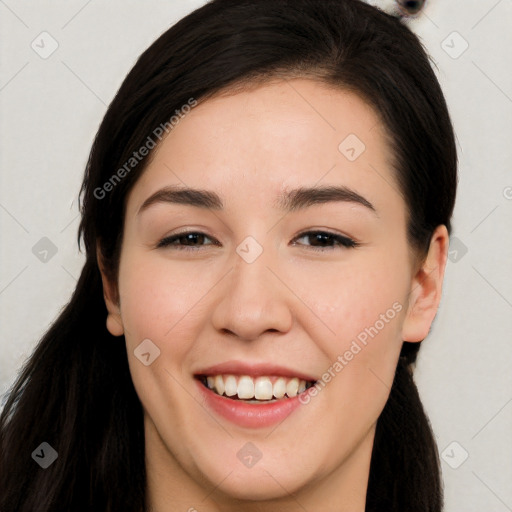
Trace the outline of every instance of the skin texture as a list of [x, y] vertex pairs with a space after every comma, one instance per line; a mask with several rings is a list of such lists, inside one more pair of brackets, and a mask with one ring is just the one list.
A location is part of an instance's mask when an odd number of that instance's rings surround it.
[[[148, 503], [155, 512], [196, 509], [201, 512], [313, 510], [363, 512], [376, 422], [388, 396], [403, 340], [415, 342], [425, 339], [439, 304], [448, 243], [446, 227], [437, 227], [426, 259], [416, 259], [406, 237], [407, 212], [390, 164], [391, 154], [377, 115], [357, 96], [310, 79], [279, 80], [237, 93], [217, 95], [194, 108], [158, 147], [151, 162], [128, 196], [118, 283], [103, 281], [108, 312], [107, 327], [112, 334], [125, 336], [132, 378], [145, 411], [146, 454], [148, 477]], [[302, 405], [276, 427], [253, 429], [239, 427], [212, 412], [202, 401], [194, 375], [199, 369], [229, 360], [281, 364], [321, 379], [364, 329], [374, 325], [394, 305], [396, 313], [362, 349], [306, 405]], [[275, 199], [284, 191], [300, 186], [348, 186], [373, 204], [375, 211], [355, 202], [330, 201], [287, 213], [275, 207]], [[156, 191], [170, 184], [214, 191], [223, 199], [223, 210], [159, 202], [138, 213], [143, 202]], [[315, 248], [313, 238], [301, 234], [314, 229], [347, 236], [360, 244], [349, 249], [330, 242]], [[206, 234], [192, 246], [156, 247], [161, 239], [186, 230]], [[150, 366], [144, 366], [134, 355], [135, 348], [147, 337], [162, 351]], [[246, 263], [235, 250], [248, 235], [254, 238], [264, 251], [253, 263]], [[351, 133], [365, 143], [365, 151], [352, 162], [337, 147]], [[246, 442], [252, 442], [263, 456], [251, 469], [244, 466], [236, 456]]]

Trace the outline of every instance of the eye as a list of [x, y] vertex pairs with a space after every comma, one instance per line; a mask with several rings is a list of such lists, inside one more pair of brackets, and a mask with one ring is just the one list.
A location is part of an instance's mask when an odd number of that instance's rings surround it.
[[[173, 235], [165, 238], [160, 241], [157, 246], [158, 248], [171, 247], [181, 250], [195, 250], [205, 245], [219, 245], [218, 241], [217, 241], [203, 233], [190, 231], [191, 232], [185, 232]], [[206, 240], [210, 240], [212, 243], [205, 243]]]
[[310, 243], [308, 244], [299, 244], [313, 247], [316, 250], [322, 251], [323, 250], [331, 250], [337, 248], [355, 248], [360, 244], [349, 237], [325, 231], [310, 231], [301, 234], [294, 240], [309, 239]]
[[[330, 232], [317, 230], [319, 231], [313, 231], [305, 232], [295, 238], [293, 245], [302, 245], [309, 246], [318, 251], [330, 250], [338, 248], [353, 248], [358, 247], [359, 243], [348, 237]], [[172, 235], [163, 239], [157, 244], [157, 248], [162, 248], [169, 247], [180, 250], [191, 251], [197, 250], [204, 246], [212, 245], [219, 246], [221, 243], [201, 232], [190, 231]], [[297, 244], [296, 240], [307, 239], [310, 243], [301, 243]], [[210, 243], [205, 242], [210, 241]]]

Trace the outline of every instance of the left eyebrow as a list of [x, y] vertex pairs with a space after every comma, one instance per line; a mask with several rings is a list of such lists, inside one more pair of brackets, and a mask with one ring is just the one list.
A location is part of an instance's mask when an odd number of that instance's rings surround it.
[[[376, 209], [368, 200], [355, 191], [345, 186], [325, 186], [323, 187], [301, 187], [286, 191], [280, 196], [274, 204], [277, 208], [288, 212], [305, 209], [313, 205], [331, 202], [347, 202], [360, 204], [376, 214]], [[219, 195], [212, 191], [174, 186], [169, 186], [159, 190], [146, 199], [139, 209], [138, 214], [158, 203], [169, 203], [182, 204], [206, 209], [221, 210], [224, 205]]]
[[311, 187], [309, 188], [301, 187], [287, 191], [278, 199], [277, 206], [286, 211], [291, 211], [303, 209], [316, 204], [322, 204], [330, 202], [348, 202], [357, 203], [367, 208], [376, 214], [376, 210], [372, 203], [355, 191], [345, 186], [325, 186], [323, 187]]

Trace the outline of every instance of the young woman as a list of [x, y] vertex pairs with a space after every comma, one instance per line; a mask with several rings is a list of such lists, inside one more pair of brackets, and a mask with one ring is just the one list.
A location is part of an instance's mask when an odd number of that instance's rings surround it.
[[82, 189], [82, 218], [79, 234], [85, 244], [87, 259], [73, 298], [39, 344], [10, 393], [0, 423], [0, 510], [5, 511], [296, 511], [441, 511], [442, 488], [436, 444], [411, 374], [421, 341], [426, 337], [440, 300], [456, 186], [456, 154], [453, 132], [443, 95], [419, 39], [397, 20], [357, 0], [214, 0], [171, 27], [138, 59], [106, 113], [91, 152]]

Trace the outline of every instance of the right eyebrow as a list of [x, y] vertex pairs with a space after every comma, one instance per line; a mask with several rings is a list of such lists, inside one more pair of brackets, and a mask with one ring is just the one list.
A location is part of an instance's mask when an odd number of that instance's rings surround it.
[[216, 193], [209, 191], [189, 188], [185, 188], [172, 186], [168, 186], [157, 191], [145, 200], [139, 209], [138, 214], [147, 209], [151, 206], [157, 203], [172, 203], [188, 205], [202, 208], [218, 210], [223, 209], [223, 204], [221, 199]]

